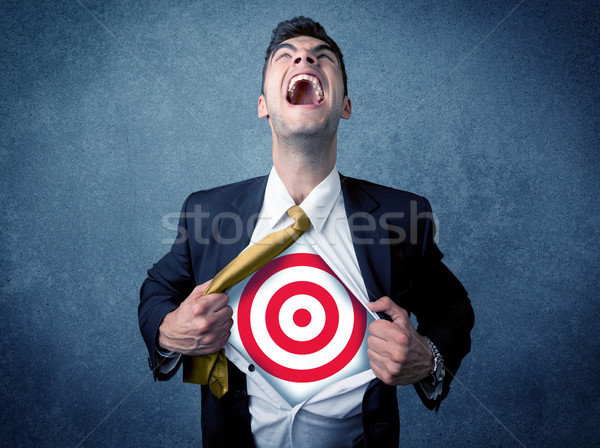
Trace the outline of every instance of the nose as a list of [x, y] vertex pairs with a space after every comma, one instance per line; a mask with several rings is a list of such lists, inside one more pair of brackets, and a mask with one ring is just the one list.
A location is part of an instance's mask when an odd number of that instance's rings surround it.
[[294, 60], [294, 65], [299, 65], [304, 59], [308, 64], [312, 65], [316, 64], [317, 59], [316, 58], [313, 54], [306, 50], [305, 50], [300, 49], [296, 54], [296, 56]]
[[[307, 62], [307, 63], [311, 64], [311, 65], [315, 63], [315, 61], [312, 57], [308, 56], [305, 56], [304, 58]], [[300, 64], [303, 58], [299, 56], [294, 60], [294, 62], [296, 65]]]

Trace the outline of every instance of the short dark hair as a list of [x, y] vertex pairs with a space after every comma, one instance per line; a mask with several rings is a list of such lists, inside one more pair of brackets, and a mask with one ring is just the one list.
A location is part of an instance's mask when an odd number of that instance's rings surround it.
[[347, 77], [342, 53], [335, 41], [328, 36], [323, 26], [311, 19], [303, 16], [299, 16], [289, 20], [283, 21], [278, 24], [272, 33], [271, 41], [266, 51], [265, 60], [262, 75], [261, 94], [264, 94], [264, 86], [266, 70], [272, 53], [282, 42], [295, 37], [306, 36], [312, 37], [323, 41], [329, 45], [339, 61], [343, 77], [344, 95], [348, 95], [347, 84]]

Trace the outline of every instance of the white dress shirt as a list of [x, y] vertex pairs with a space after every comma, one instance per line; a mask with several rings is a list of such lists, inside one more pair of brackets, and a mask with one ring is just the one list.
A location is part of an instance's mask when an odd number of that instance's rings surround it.
[[[353, 439], [362, 433], [362, 399], [369, 382], [376, 377], [370, 369], [330, 385], [296, 406], [292, 406], [276, 392], [257, 370], [249, 371], [249, 363], [229, 342], [225, 347], [226, 356], [242, 371], [246, 373], [252, 431], [257, 448], [302, 447], [351, 447]], [[365, 305], [368, 301], [366, 291], [354, 249], [344, 205], [338, 171], [334, 168], [327, 178], [314, 188], [300, 205], [313, 224], [305, 236], [308, 242], [356, 297]], [[250, 243], [252, 245], [267, 235], [291, 225], [294, 220], [285, 213], [295, 203], [273, 166], [268, 179], [263, 204]]]

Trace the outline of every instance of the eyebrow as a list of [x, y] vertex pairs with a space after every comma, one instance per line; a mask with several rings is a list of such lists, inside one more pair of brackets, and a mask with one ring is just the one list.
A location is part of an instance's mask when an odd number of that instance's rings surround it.
[[[287, 48], [293, 51], [297, 51], [297, 48], [291, 44], [287, 43], [281, 43], [272, 51], [271, 56], [271, 60], [277, 52], [283, 48]], [[327, 50], [335, 54], [332, 49], [330, 45], [323, 43], [325, 44], [320, 44], [312, 48], [311, 51], [312, 52], [316, 53], [322, 51]]]
[[272, 51], [271, 56], [271, 60], [277, 52], [283, 48], [287, 48], [293, 51], [294, 51], [298, 50], [292, 45], [288, 43], [281, 43]]
[[327, 50], [333, 53], [334, 53], [330, 45], [326, 44], [320, 44], [312, 49], [312, 51], [316, 53], [325, 50]]

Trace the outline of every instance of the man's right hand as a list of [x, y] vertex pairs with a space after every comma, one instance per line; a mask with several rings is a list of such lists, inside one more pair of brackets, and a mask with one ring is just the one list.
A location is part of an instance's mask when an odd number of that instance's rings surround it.
[[181, 354], [195, 356], [214, 353], [220, 350], [226, 343], [230, 335], [230, 330], [233, 324], [232, 316], [234, 312], [228, 304], [228, 295], [224, 293], [216, 293], [203, 296], [203, 293], [211, 282], [210, 281], [196, 287], [177, 309], [167, 314], [159, 328], [158, 341], [161, 349]]

